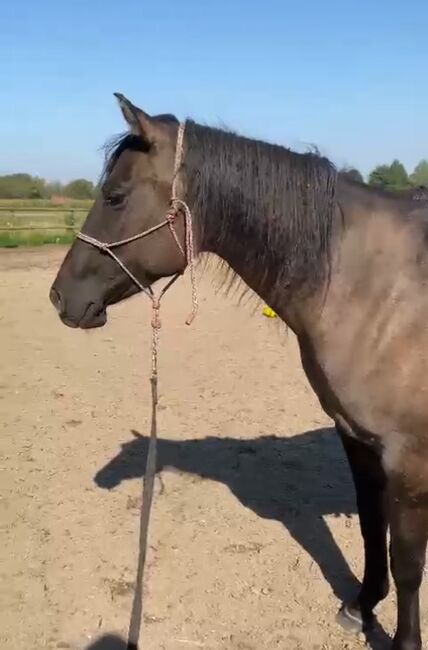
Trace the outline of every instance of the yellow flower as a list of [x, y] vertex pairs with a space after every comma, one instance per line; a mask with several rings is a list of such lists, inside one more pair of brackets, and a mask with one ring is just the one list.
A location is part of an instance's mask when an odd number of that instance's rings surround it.
[[265, 306], [263, 310], [263, 315], [267, 316], [265, 317], [273, 318], [277, 317], [277, 315], [270, 307], [266, 306]]

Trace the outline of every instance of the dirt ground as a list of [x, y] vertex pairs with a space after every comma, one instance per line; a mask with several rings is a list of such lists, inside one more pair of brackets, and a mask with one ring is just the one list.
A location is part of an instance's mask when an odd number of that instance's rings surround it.
[[[160, 456], [148, 560], [146, 605], [142, 635], [144, 650], [314, 650], [364, 647], [362, 639], [347, 636], [334, 621], [342, 595], [351, 594], [362, 571], [362, 551], [352, 485], [342, 450], [302, 373], [295, 341], [277, 322], [214, 292], [208, 273], [200, 284], [200, 314], [190, 329], [183, 324], [191, 305], [188, 282], [179, 283], [165, 300], [160, 357]], [[0, 646], [6, 650], [89, 649], [97, 638], [112, 633], [125, 638], [129, 618], [136, 562], [141, 480], [144, 470], [149, 426], [150, 312], [147, 300], [140, 296], [111, 310], [107, 327], [88, 333], [62, 327], [46, 296], [64, 251], [61, 247], [0, 252], [0, 313], [1, 359], [0, 392], [1, 449]], [[375, 650], [385, 649], [394, 623], [395, 599], [393, 592], [379, 608], [380, 630], [369, 645]], [[96, 650], [124, 650], [124, 643], [102, 640]], [[428, 639], [427, 590], [424, 584], [422, 606], [424, 630]]]

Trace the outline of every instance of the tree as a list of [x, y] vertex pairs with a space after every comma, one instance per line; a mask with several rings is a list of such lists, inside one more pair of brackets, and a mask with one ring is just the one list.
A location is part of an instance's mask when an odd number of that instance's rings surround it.
[[428, 187], [428, 160], [421, 160], [416, 166], [413, 172], [410, 177], [410, 180], [413, 186], [420, 187], [425, 186], [423, 187]]
[[400, 190], [407, 189], [410, 185], [409, 177], [406, 170], [404, 166], [400, 161], [396, 159], [393, 162], [390, 167], [389, 173], [390, 175], [390, 188], [396, 190]]
[[93, 198], [94, 194], [94, 186], [92, 182], [88, 180], [84, 179], [75, 179], [66, 185], [63, 190], [65, 196], [75, 199], [89, 199]]
[[0, 177], [0, 198], [10, 199], [11, 198], [23, 199], [32, 198], [42, 198], [46, 196], [46, 192], [45, 181], [40, 178], [31, 176], [30, 174], [22, 173], [15, 174], [11, 174]]
[[410, 187], [410, 181], [406, 170], [404, 166], [400, 161], [396, 159], [392, 163], [391, 165], [381, 165], [376, 167], [369, 176], [369, 184], [382, 187], [388, 189], [397, 191], [407, 189]]
[[354, 181], [362, 183], [364, 182], [364, 179], [362, 175], [358, 169], [354, 168], [343, 168], [341, 171], [342, 175], [351, 180]]
[[32, 177], [31, 182], [29, 198], [34, 199], [38, 199], [45, 198], [47, 194], [46, 193], [46, 188], [44, 179], [39, 178], [35, 177]]
[[369, 178], [369, 184], [375, 186], [387, 187], [389, 179], [389, 165], [379, 165], [370, 173]]

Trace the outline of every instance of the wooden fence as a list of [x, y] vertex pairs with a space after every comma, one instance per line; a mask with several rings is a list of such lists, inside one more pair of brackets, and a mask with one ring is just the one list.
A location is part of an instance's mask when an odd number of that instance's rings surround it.
[[87, 208], [68, 208], [67, 207], [36, 207], [26, 208], [0, 207], [0, 232], [12, 233], [24, 231], [52, 231], [77, 232], [80, 228], [82, 223], [88, 212]]

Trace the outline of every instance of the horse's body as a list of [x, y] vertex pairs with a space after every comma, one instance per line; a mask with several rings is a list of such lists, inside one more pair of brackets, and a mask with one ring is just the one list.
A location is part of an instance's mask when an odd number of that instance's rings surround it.
[[[420, 650], [419, 596], [428, 532], [428, 244], [428, 199], [422, 195], [397, 196], [364, 186], [337, 175], [332, 165], [318, 156], [293, 154], [287, 150], [190, 123], [186, 128], [184, 165], [180, 173], [180, 192], [191, 208], [198, 251], [216, 254], [292, 328], [299, 341], [303, 367], [325, 411], [334, 419], [348, 456], [354, 478], [365, 550], [365, 573], [360, 593], [342, 612], [343, 623], [358, 629], [371, 623], [373, 608], [388, 591], [387, 526], [391, 528], [392, 570], [398, 593], [398, 621], [394, 650]], [[168, 209], [177, 123], [169, 118], [151, 118], [121, 97], [122, 109], [133, 133], [123, 140], [110, 158], [102, 192], [86, 222], [84, 232], [106, 242], [122, 239], [159, 223]], [[106, 256], [82, 241], [75, 241], [55, 281], [51, 297], [67, 325], [87, 327], [105, 324], [105, 307], [136, 292], [131, 280]], [[122, 248], [121, 258], [144, 285], [185, 268], [173, 238], [164, 230]], [[179, 236], [185, 246], [183, 222], [176, 225]]]
[[[294, 327], [300, 343], [305, 370], [327, 413], [337, 421], [344, 423], [354, 435], [382, 450], [384, 463], [393, 466], [392, 450], [388, 450], [392, 432], [394, 452], [428, 441], [428, 410], [426, 400], [428, 388], [428, 250], [426, 238], [428, 233], [428, 204], [385, 196], [365, 187], [353, 186], [344, 180], [338, 182], [336, 223], [333, 231], [334, 245], [328, 286], [301, 306], [290, 320], [297, 320]], [[273, 306], [287, 320], [287, 304]]]

